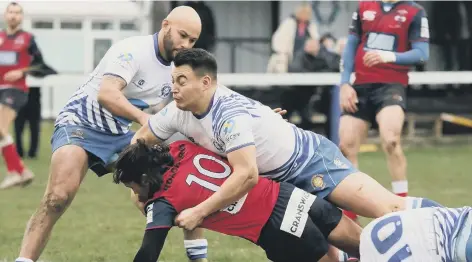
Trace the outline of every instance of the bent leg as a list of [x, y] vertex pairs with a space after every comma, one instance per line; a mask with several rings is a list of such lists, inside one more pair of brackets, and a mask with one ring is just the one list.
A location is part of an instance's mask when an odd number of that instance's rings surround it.
[[375, 180], [369, 176], [361, 172], [357, 172], [348, 176], [341, 181], [331, 193], [328, 197], [328, 200], [341, 208], [352, 211], [362, 216], [373, 218], [377, 218], [388, 213], [406, 209], [405, 199], [394, 194], [385, 188]]
[[339, 135], [340, 143], [339, 147], [344, 156], [358, 169], [358, 154], [360, 147], [361, 143], [366, 139], [369, 127], [369, 123], [362, 119], [349, 115], [343, 115], [340, 119]]
[[[27, 258], [36, 261], [40, 256], [45, 247], [52, 230], [55, 224], [70, 204], [74, 198], [87, 171], [88, 163], [87, 153], [80, 147], [73, 145], [65, 145], [56, 150], [52, 156], [48, 184], [44, 195], [40, 203], [39, 207], [28, 222], [21, 246], [20, 257]], [[74, 161], [69, 160], [74, 159]]]

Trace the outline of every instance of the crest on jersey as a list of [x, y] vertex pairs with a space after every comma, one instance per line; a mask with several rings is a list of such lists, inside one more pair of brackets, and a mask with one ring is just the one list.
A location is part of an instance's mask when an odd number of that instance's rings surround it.
[[311, 182], [312, 182], [312, 186], [316, 189], [321, 190], [325, 187], [325, 184], [323, 180], [323, 175], [319, 174], [313, 176]]
[[214, 139], [212, 139], [212, 142], [215, 148], [220, 152], [224, 153], [225, 151], [225, 146], [222, 140], [218, 136]]
[[161, 88], [160, 97], [164, 98], [169, 96], [169, 95], [171, 92], [171, 85], [168, 83], [164, 83]]

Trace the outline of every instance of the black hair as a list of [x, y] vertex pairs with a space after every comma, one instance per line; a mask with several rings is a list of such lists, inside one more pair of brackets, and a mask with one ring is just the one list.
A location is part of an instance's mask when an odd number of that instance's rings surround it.
[[215, 58], [212, 54], [205, 50], [200, 48], [191, 48], [189, 49], [185, 49], [178, 52], [174, 59], [174, 65], [177, 67], [181, 66], [186, 65], [190, 66], [195, 73], [201, 76], [208, 74], [214, 79], [217, 79], [217, 63]]
[[169, 151], [169, 146], [161, 145], [148, 146], [143, 139], [138, 139], [136, 143], [128, 146], [125, 150], [121, 152], [116, 163], [116, 169], [113, 175], [113, 181], [117, 184], [134, 182], [142, 186], [144, 174], [152, 189], [158, 190], [161, 186], [163, 181], [163, 175], [171, 165], [172, 166], [174, 161], [172, 156]]
[[6, 9], [7, 11], [9, 7], [12, 6], [19, 6], [21, 8], [21, 12], [23, 12], [23, 7], [17, 2], [13, 1], [11, 2], [7, 5]]

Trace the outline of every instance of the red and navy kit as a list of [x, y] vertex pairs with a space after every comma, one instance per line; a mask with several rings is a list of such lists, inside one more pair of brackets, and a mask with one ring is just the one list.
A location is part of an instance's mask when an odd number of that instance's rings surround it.
[[32, 34], [21, 30], [12, 35], [8, 35], [6, 31], [0, 31], [0, 89], [7, 88], [15, 88], [28, 93], [28, 87], [26, 84], [26, 75], [20, 79], [14, 82], [6, 82], [3, 77], [9, 71], [28, 68], [30, 65], [39, 64], [43, 62], [42, 56]]
[[[218, 189], [232, 172], [231, 168], [228, 162], [219, 156], [190, 142], [180, 141], [170, 145], [170, 152], [176, 162], [163, 176], [163, 186], [147, 204], [147, 230], [159, 228], [169, 228], [173, 226], [175, 217], [182, 210], [193, 207], [207, 199]], [[268, 220], [276, 204], [280, 188], [280, 184], [264, 178], [260, 178], [258, 184], [243, 198], [226, 208], [204, 219], [201, 227], [214, 231], [229, 235], [242, 237], [256, 243], [259, 238], [262, 229]]]
[[408, 76], [409, 66], [392, 63], [379, 64], [373, 67], [366, 67], [363, 62], [363, 58], [367, 51], [372, 50], [381, 50], [395, 52], [405, 52], [410, 50], [412, 43], [419, 41], [422, 42], [429, 42], [429, 33], [428, 22], [425, 10], [419, 5], [412, 1], [402, 1], [396, 2], [387, 12], [383, 7], [384, 3], [381, 1], [360, 1], [358, 10], [353, 15], [350, 29], [350, 33], [360, 38], [360, 42], [356, 51], [354, 68], [356, 79], [354, 84], [383, 83], [399, 83], [403, 85], [408, 85]]

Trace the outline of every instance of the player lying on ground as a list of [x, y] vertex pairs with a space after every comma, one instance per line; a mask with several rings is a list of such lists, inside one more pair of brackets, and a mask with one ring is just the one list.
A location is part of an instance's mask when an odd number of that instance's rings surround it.
[[221, 189], [202, 203], [180, 213], [176, 220], [177, 224], [187, 229], [192, 229], [198, 226], [203, 218], [233, 203], [249, 192], [251, 188], [257, 184], [258, 175], [289, 183], [321, 198], [325, 198], [341, 208], [353, 211], [367, 217], [376, 218], [391, 212], [411, 208], [413, 201], [420, 201], [421, 207], [437, 204], [428, 200], [413, 198], [404, 198], [393, 194], [368, 175], [359, 171], [343, 156], [338, 147], [326, 138], [313, 132], [301, 129], [285, 121], [268, 107], [229, 89], [217, 82], [217, 64], [215, 58], [203, 49], [187, 49], [178, 53], [174, 60], [172, 93], [175, 99], [158, 113], [152, 116], [147, 124], [138, 131], [133, 139], [143, 138], [150, 144], [162, 142], [178, 131], [207, 149], [227, 158], [233, 168], [232, 175], [222, 184]]
[[[404, 123], [407, 99], [405, 90], [408, 84], [408, 72], [411, 66], [425, 63], [429, 57], [429, 32], [428, 21], [425, 10], [418, 4], [413, 1], [392, 1], [360, 1], [358, 9], [353, 13], [350, 32], [343, 56], [340, 101], [343, 112], [340, 122], [340, 146], [344, 155], [356, 166], [358, 162], [357, 157], [361, 143], [365, 140], [370, 126], [377, 127], [380, 135], [382, 148], [385, 153], [389, 171], [392, 178], [392, 192], [405, 197], [408, 193], [407, 170], [407, 162], [401, 144], [401, 136]], [[351, 72], [355, 72], [355, 81], [351, 87]], [[351, 213], [350, 217], [355, 218], [355, 214]]]
[[[262, 177], [253, 189], [237, 201], [225, 208], [212, 214], [203, 220], [201, 226], [210, 230], [247, 239], [263, 248], [271, 261], [296, 262], [330, 261], [326, 255], [328, 251], [328, 242], [352, 254], [358, 254], [358, 247], [361, 228], [351, 220], [343, 216], [339, 209], [323, 199], [310, 194], [287, 183], [279, 183]], [[133, 190], [139, 197], [141, 201], [146, 201], [147, 225], [142, 245], [133, 261], [146, 262], [157, 261], [168, 232], [174, 224], [174, 220], [178, 213], [185, 209], [195, 206], [211, 196], [232, 173], [232, 169], [227, 161], [210, 151], [187, 141], [177, 141], [168, 146], [147, 146], [143, 140], [138, 140], [136, 144], [131, 145], [122, 152], [117, 162], [114, 177], [116, 183], [122, 183]]]
[[468, 262], [472, 261], [472, 207], [468, 207], [460, 208], [449, 208], [439, 207], [418, 209], [392, 213], [371, 222], [363, 231], [361, 237], [361, 245], [360, 249], [362, 262], [394, 262], [398, 261], [419, 262]]

